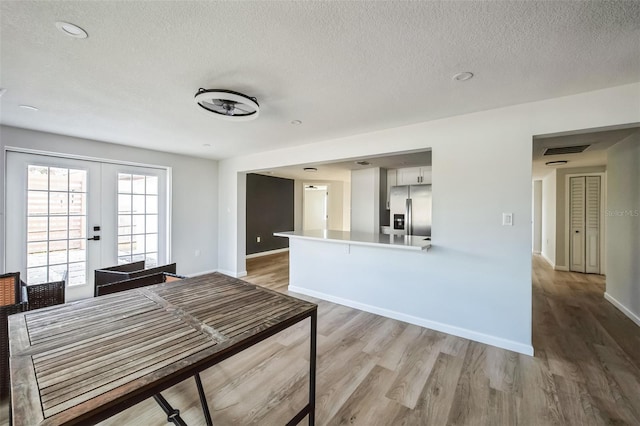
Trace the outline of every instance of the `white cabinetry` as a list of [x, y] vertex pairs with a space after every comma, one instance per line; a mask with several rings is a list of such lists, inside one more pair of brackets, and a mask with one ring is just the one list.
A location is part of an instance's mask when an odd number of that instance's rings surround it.
[[432, 183], [432, 170], [431, 166], [426, 166], [422, 167], [415, 167], [409, 168], [397, 169], [397, 181], [396, 185], [430, 184]]
[[391, 187], [398, 185], [397, 180], [397, 170], [395, 169], [388, 169], [387, 172], [387, 176], [386, 199], [386, 209], [388, 210], [390, 207], [390, 195]]

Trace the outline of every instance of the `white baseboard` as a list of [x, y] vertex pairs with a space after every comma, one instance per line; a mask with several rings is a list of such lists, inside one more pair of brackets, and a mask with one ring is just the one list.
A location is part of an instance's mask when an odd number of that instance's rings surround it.
[[533, 254], [537, 255], [541, 255], [541, 251], [535, 251], [534, 249]]
[[561, 271], [569, 272], [569, 268], [567, 266], [555, 265], [554, 268], [554, 270]]
[[187, 277], [194, 277], [212, 273], [218, 272], [217, 268], [212, 270], [204, 271], [188, 274], [187, 273]]
[[533, 346], [462, 328], [405, 314], [398, 312], [350, 300], [295, 286], [289, 285], [287, 290], [297, 293], [325, 300], [364, 311], [394, 319], [464, 338], [486, 344], [528, 355], [533, 356], [534, 352]]
[[604, 294], [605, 299], [607, 300], [624, 314], [630, 319], [637, 325], [640, 326], [640, 316], [635, 314], [620, 302], [608, 293], [606, 291]]
[[554, 269], [555, 269], [555, 263], [548, 258], [545, 254], [541, 252], [540, 254], [543, 259]]
[[238, 272], [238, 273], [231, 271], [219, 269], [220, 270], [216, 271], [222, 274], [230, 276], [235, 278], [239, 278], [243, 277], [247, 275], [247, 271]]
[[246, 255], [246, 259], [256, 258], [259, 257], [266, 256], [289, 251], [289, 250], [288, 246], [287, 248], [278, 249], [261, 252], [248, 255]]

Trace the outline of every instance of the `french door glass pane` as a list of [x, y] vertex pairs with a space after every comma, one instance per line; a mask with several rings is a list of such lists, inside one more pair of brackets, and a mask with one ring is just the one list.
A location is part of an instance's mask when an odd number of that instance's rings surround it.
[[86, 170], [28, 165], [27, 216], [27, 283], [32, 284], [60, 280], [73, 268], [73, 279], [69, 276], [68, 285], [86, 284], [86, 201], [86, 190], [87, 174]]
[[157, 265], [158, 240], [157, 242], [158, 222], [157, 216], [158, 212], [158, 176], [149, 176], [134, 174], [118, 173], [118, 263], [126, 263], [141, 260], [146, 260], [146, 266], [151, 267]]

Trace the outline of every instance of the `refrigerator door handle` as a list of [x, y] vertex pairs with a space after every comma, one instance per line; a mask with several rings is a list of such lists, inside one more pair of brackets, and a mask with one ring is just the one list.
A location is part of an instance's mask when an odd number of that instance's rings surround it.
[[411, 198], [407, 198], [406, 203], [406, 225], [405, 227], [406, 231], [406, 235], [411, 235], [413, 234], [412, 223], [412, 202]]

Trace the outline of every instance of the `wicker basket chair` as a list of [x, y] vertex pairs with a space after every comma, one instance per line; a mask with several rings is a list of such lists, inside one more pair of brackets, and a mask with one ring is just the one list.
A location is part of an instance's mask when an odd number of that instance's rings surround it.
[[0, 306], [10, 305], [18, 303], [21, 301], [20, 286], [20, 272], [15, 272], [13, 273], [8, 273], [0, 275]]
[[28, 285], [23, 282], [23, 287], [26, 291], [26, 298], [22, 300], [28, 302], [28, 310], [32, 310], [56, 305], [65, 303], [65, 286], [67, 278], [67, 272], [65, 272], [61, 280], [52, 282]]

